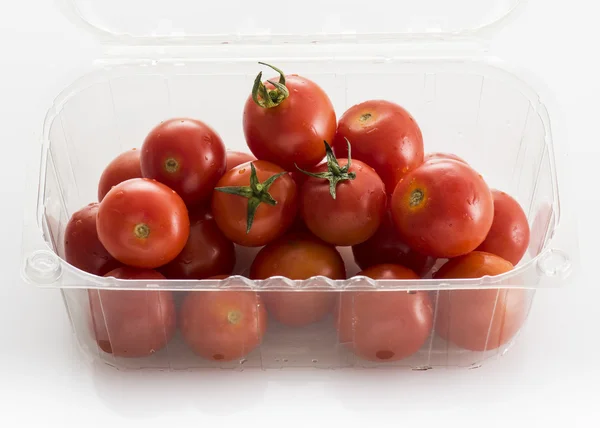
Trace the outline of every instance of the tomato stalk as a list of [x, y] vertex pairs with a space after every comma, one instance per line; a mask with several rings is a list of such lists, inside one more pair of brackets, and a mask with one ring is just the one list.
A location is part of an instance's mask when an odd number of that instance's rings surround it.
[[252, 93], [252, 98], [257, 105], [263, 108], [272, 108], [277, 106], [290, 96], [289, 92], [285, 84], [286, 81], [284, 73], [279, 69], [271, 65], [265, 63], [259, 62], [259, 64], [267, 66], [279, 73], [279, 82], [275, 82], [268, 80], [269, 83], [273, 85], [276, 89], [268, 90], [262, 81], [262, 70], [257, 76], [254, 82]]
[[254, 164], [251, 163], [250, 186], [238, 186], [218, 187], [213, 190], [248, 198], [247, 219], [247, 225], [246, 234], [250, 232], [257, 208], [262, 202], [272, 206], [276, 206], [277, 202], [268, 191], [271, 185], [280, 177], [288, 173], [285, 171], [274, 175], [261, 183], [259, 182]]
[[296, 168], [301, 172], [311, 177], [328, 180], [329, 181], [330, 193], [333, 199], [336, 199], [336, 189], [339, 182], [346, 180], [354, 180], [356, 177], [356, 173], [348, 171], [351, 165], [351, 147], [350, 142], [346, 139], [348, 147], [348, 155], [347, 164], [342, 167], [340, 166], [336, 157], [330, 145], [324, 140], [328, 170], [325, 172], [313, 173], [302, 169], [296, 165]]

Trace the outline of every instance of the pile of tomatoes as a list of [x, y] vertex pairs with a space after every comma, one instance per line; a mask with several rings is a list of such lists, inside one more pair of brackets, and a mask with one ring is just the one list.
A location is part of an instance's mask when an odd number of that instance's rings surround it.
[[[140, 149], [122, 153], [106, 166], [98, 184], [98, 200], [73, 214], [65, 232], [65, 258], [72, 265], [92, 274], [123, 279], [223, 279], [233, 274], [237, 252], [244, 247], [260, 247], [250, 267], [249, 279], [260, 280], [279, 276], [299, 281], [321, 275], [336, 281], [347, 279], [346, 267], [337, 247], [350, 247], [363, 276], [378, 280], [418, 280], [431, 274], [432, 265], [446, 261], [433, 278], [476, 278], [508, 272], [521, 260], [529, 243], [529, 226], [523, 210], [510, 195], [489, 188], [482, 176], [457, 155], [440, 153], [425, 154], [422, 133], [415, 119], [401, 106], [385, 100], [372, 100], [353, 106], [338, 119], [328, 95], [315, 82], [297, 75], [287, 75], [271, 65], [279, 76], [263, 81], [259, 73], [244, 108], [243, 129], [250, 153], [228, 151], [217, 132], [201, 120], [186, 118], [166, 119], [149, 132]], [[443, 290], [433, 294], [425, 291], [200, 291], [187, 293], [179, 306], [170, 291], [103, 290], [88, 290], [94, 338], [103, 351], [124, 357], [145, 357], [165, 347], [178, 328], [188, 346], [202, 358], [227, 361], [242, 358], [260, 344], [271, 321], [297, 329], [332, 316], [340, 341], [362, 358], [375, 361], [396, 361], [418, 352], [433, 332], [459, 347], [472, 350], [495, 349], [512, 338], [524, 320], [527, 305], [523, 289]]]

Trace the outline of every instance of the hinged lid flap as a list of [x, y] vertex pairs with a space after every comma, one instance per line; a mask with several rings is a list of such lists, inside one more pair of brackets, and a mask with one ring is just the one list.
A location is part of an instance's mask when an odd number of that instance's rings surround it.
[[276, 2], [261, 2], [244, 0], [62, 0], [70, 15], [99, 36], [106, 43], [125, 45], [147, 45], [247, 43], [269, 44], [273, 43], [358, 42], [391, 42], [425, 38], [431, 39], [480, 36], [498, 27], [522, 0], [280, 0]]

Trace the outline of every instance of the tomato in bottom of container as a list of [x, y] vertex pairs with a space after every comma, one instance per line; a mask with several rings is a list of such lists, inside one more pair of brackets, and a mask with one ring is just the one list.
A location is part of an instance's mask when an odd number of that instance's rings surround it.
[[[277, 276], [288, 278], [292, 280], [304, 280], [317, 276], [322, 276], [335, 280], [346, 279], [345, 265], [341, 256], [334, 246], [326, 243], [307, 233], [295, 232], [286, 235], [262, 248], [255, 258], [251, 267], [250, 275], [252, 279], [262, 280]], [[336, 293], [323, 291], [268, 291], [260, 294], [270, 315], [279, 322], [287, 326], [300, 327], [319, 321], [329, 314], [335, 303]]]
[[[342, 293], [336, 307], [336, 323], [339, 341], [350, 349], [359, 357], [366, 360], [378, 362], [388, 362], [401, 360], [414, 354], [424, 345], [433, 327], [433, 306], [428, 293], [423, 291], [379, 291], [347, 292]], [[418, 280], [419, 276], [411, 270], [400, 265], [384, 264], [374, 266], [359, 273], [359, 275], [379, 280], [401, 279]]]
[[257, 293], [248, 291], [219, 290], [221, 291], [192, 291], [185, 298], [181, 308], [179, 323], [183, 337], [188, 346], [197, 354], [206, 359], [214, 361], [229, 361], [243, 358], [258, 346], [262, 341], [267, 325], [267, 314]]
[[[439, 336], [462, 348], [474, 351], [494, 350], [509, 342], [521, 328], [527, 315], [527, 290], [515, 288], [503, 289], [463, 289], [439, 291], [437, 306], [436, 331]], [[499, 257], [485, 252], [476, 251], [469, 254], [449, 261], [434, 275], [435, 279], [464, 278], [479, 278], [486, 275], [495, 276], [512, 270], [513, 264]]]
[[[173, 337], [176, 327], [176, 310], [172, 292], [168, 291], [106, 290], [89, 289], [88, 293], [90, 305], [92, 324], [96, 342], [103, 351], [118, 357], [146, 357], [164, 348]], [[166, 279], [160, 273], [151, 270], [122, 267], [109, 272], [104, 276], [125, 279]]]

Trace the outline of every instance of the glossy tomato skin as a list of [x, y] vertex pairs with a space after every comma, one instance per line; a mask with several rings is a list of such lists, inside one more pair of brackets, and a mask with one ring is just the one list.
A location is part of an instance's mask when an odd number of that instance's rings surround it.
[[256, 161], [256, 158], [252, 155], [244, 152], [234, 151], [229, 151], [229, 149], [226, 153], [226, 172], [239, 165], [252, 161]]
[[[437, 300], [436, 332], [439, 336], [462, 348], [474, 351], [494, 350], [509, 342], [521, 328], [526, 318], [528, 301], [525, 289], [509, 288], [507, 289], [474, 289], [440, 290]], [[486, 275], [494, 276], [513, 270], [513, 264], [499, 257], [485, 252], [475, 251], [466, 255], [450, 260], [433, 276], [438, 279], [461, 278], [479, 278]]]
[[175, 118], [159, 123], [147, 136], [142, 146], [141, 153], [141, 168], [144, 177], [154, 179], [165, 184], [177, 192], [188, 205], [192, 206], [205, 202], [210, 198], [213, 188], [225, 171], [226, 165], [226, 151], [225, 146], [219, 135], [208, 125], [198, 120], [183, 118]]
[[[174, 335], [176, 327], [176, 311], [172, 293], [168, 291], [97, 290], [90, 289], [88, 292], [94, 336], [99, 347], [105, 352], [118, 357], [129, 357], [133, 358], [149, 356], [165, 347]], [[140, 280], [165, 279], [158, 272], [151, 270], [122, 267], [108, 273], [104, 276], [125, 279]]]
[[106, 249], [99, 240], [96, 226], [99, 203], [91, 203], [74, 213], [71, 217], [65, 229], [64, 242], [65, 258], [68, 263], [88, 273], [100, 276], [122, 265]]
[[112, 187], [120, 183], [129, 179], [142, 177], [140, 158], [140, 151], [134, 148], [120, 154], [109, 163], [104, 170], [100, 178], [98, 188], [98, 201], [102, 201], [104, 197]]
[[413, 250], [405, 243], [399, 235], [392, 221], [391, 216], [388, 211], [384, 217], [382, 224], [374, 235], [366, 241], [352, 247], [352, 252], [356, 263], [362, 270], [380, 264], [398, 264], [408, 268], [423, 276], [433, 267], [436, 259], [419, 253]]
[[[367, 292], [342, 292], [336, 306], [335, 317], [339, 341], [361, 358], [370, 361], [384, 362], [397, 361], [413, 355], [426, 343], [433, 326], [433, 306], [428, 293], [421, 291], [412, 292], [400, 291], [369, 291]], [[382, 280], [403, 279], [416, 280], [420, 277], [411, 270], [400, 265], [382, 264], [373, 266], [359, 273], [359, 275]]]
[[[352, 160], [349, 172], [356, 174], [356, 179], [340, 181], [336, 187], [336, 198], [331, 197], [329, 180], [312, 177], [308, 177], [302, 186], [300, 200], [300, 211], [304, 222], [311, 232], [324, 241], [337, 246], [352, 246], [365, 241], [375, 234], [381, 223], [386, 211], [387, 199], [384, 185], [374, 169], [360, 161]], [[326, 161], [310, 171], [315, 173], [326, 172], [328, 169]], [[348, 159], [339, 159], [340, 166], [346, 166]]]
[[457, 161], [444, 159], [435, 161], [429, 161], [410, 173], [399, 182], [392, 196], [391, 209], [393, 219], [399, 234], [410, 247], [423, 254], [439, 258], [451, 258], [466, 254], [474, 250], [483, 242], [489, 231], [493, 220], [493, 198], [491, 192], [483, 178], [474, 170], [466, 164]]
[[190, 224], [188, 213], [185, 203], [173, 190], [154, 180], [137, 178], [125, 181], [112, 188], [100, 204], [97, 219], [97, 228], [99, 239], [111, 255], [124, 264], [134, 267], [152, 269], [165, 265], [174, 259], [184, 247], [189, 236]]
[[[288, 173], [275, 180], [269, 189], [269, 193], [277, 201], [277, 205], [273, 206], [263, 203], [258, 206], [250, 232], [246, 234], [247, 224], [247, 213], [248, 199], [240, 196], [214, 191], [212, 198], [212, 212], [218, 226], [228, 239], [239, 245], [251, 247], [262, 246], [283, 235], [293, 222], [297, 213], [297, 189], [294, 181]], [[219, 181], [216, 187], [244, 186], [250, 185], [250, 162], [238, 166], [227, 172]], [[258, 180], [262, 183], [270, 177], [285, 171], [281, 168], [269, 162], [259, 160], [253, 163], [256, 169]]]
[[339, 120], [333, 145], [336, 156], [340, 158], [348, 157], [347, 139], [351, 145], [351, 153], [352, 159], [360, 160], [375, 169], [385, 184], [387, 191], [391, 194], [399, 180], [409, 172], [422, 164], [424, 156], [423, 140], [421, 131], [417, 123], [410, 113], [397, 104], [383, 100], [371, 100], [356, 105], [347, 110]]
[[[250, 278], [258, 280], [265, 279], [276, 276], [281, 276], [294, 280], [302, 280], [317, 276], [322, 276], [332, 279], [337, 280], [346, 278], [345, 266], [341, 256], [334, 247], [308, 234], [302, 233], [291, 233], [264, 247], [257, 255], [251, 267]], [[332, 292], [323, 292], [295, 291], [291, 292], [277, 291], [263, 292], [261, 296], [270, 316], [284, 325], [295, 327], [301, 327], [321, 320], [330, 312], [335, 302], [336, 294]]]
[[267, 315], [265, 309], [256, 293], [248, 291], [198, 291], [190, 292], [185, 298], [180, 313], [179, 324], [184, 340], [195, 353], [206, 359], [214, 361], [229, 361], [242, 358], [258, 346], [261, 342], [267, 327]]
[[161, 273], [170, 279], [205, 279], [216, 275], [231, 274], [234, 268], [236, 259], [234, 244], [223, 235], [209, 210], [203, 209], [196, 209], [190, 213], [190, 230], [189, 237], [183, 250], [169, 263], [160, 269]]
[[525, 253], [528, 247], [530, 239], [530, 228], [528, 222], [527, 217], [519, 203], [507, 193], [494, 189], [492, 192], [494, 200], [494, 219], [490, 230], [485, 240], [478, 248], [478, 250], [495, 254], [501, 257], [515, 265], [517, 265]]
[[[288, 171], [296, 171], [295, 164], [304, 169], [314, 166], [322, 160], [325, 156], [323, 141], [331, 142], [335, 134], [336, 128], [336, 115], [332, 104], [329, 98], [322, 88], [310, 80], [297, 75], [287, 75], [285, 84], [289, 91], [289, 97], [276, 107], [264, 108], [257, 105], [249, 95], [245, 106], [243, 116], [243, 128], [248, 146], [254, 155], [259, 159], [269, 161], [280, 166]], [[268, 89], [274, 89], [270, 83], [264, 83]]]
[[433, 160], [448, 159], [457, 161], [466, 164], [468, 164], [464, 159], [452, 153], [437, 152], [433, 152], [426, 155], [425, 155], [424, 159], [424, 163]]

